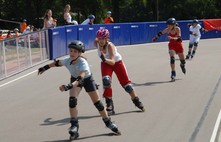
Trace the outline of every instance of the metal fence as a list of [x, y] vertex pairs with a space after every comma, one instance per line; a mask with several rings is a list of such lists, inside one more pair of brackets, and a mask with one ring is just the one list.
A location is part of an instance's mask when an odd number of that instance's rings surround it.
[[12, 38], [3, 40], [0, 40], [0, 80], [2, 80], [26, 69], [34, 66], [49, 59], [49, 49], [48, 34], [48, 30], [41, 30], [39, 31], [33, 32]]

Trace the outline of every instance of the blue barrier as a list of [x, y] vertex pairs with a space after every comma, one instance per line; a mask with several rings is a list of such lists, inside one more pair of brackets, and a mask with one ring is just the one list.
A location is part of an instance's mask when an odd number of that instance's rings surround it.
[[66, 46], [66, 36], [65, 27], [59, 27], [51, 29], [48, 30], [49, 36], [49, 45], [50, 55], [50, 59], [54, 59], [61, 56], [66, 55], [67, 51]]
[[[97, 30], [101, 28], [105, 28], [109, 30], [110, 34], [110, 40], [116, 45], [128, 45], [133, 44], [150, 43], [153, 37], [160, 31], [161, 31], [167, 27], [166, 22], [162, 21], [163, 22], [150, 22], [130, 23], [126, 23], [106, 24], [84, 25], [72, 25], [64, 26], [52, 29], [49, 29], [49, 37], [50, 59], [52, 59], [68, 54], [67, 46], [71, 41], [76, 40], [81, 40], [85, 45], [87, 50], [93, 49], [95, 48], [93, 44], [94, 39], [96, 38], [96, 34]], [[192, 20], [187, 20], [185, 21], [178, 21], [179, 26], [181, 29], [181, 35], [184, 40], [189, 40], [189, 29], [187, 24], [192, 22]], [[221, 32], [214, 30], [209, 32], [201, 32], [202, 36], [201, 39], [210, 38], [221, 38]], [[168, 35], [166, 34], [160, 37], [156, 42], [168, 41]], [[202, 27], [203, 26], [202, 21], [198, 20]]]
[[66, 54], [68, 54], [69, 53], [68, 46], [69, 43], [75, 40], [78, 40], [78, 26], [72, 25], [67, 26], [65, 27], [66, 37], [66, 48], [65, 46], [66, 50]]

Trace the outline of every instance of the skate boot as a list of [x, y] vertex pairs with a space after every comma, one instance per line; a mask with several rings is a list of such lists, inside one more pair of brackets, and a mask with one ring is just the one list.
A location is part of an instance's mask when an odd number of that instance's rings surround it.
[[189, 53], [187, 56], [186, 54], [186, 59], [189, 59], [190, 57]]
[[115, 113], [114, 108], [113, 100], [109, 98], [105, 98], [106, 104], [106, 109], [109, 116], [112, 115], [116, 114]]
[[78, 130], [79, 128], [78, 119], [71, 119], [70, 124], [71, 122], [71, 127], [69, 129], [70, 139], [71, 141], [77, 139], [79, 136]]
[[106, 127], [107, 127], [111, 130], [117, 135], [121, 135], [121, 133], [118, 129], [117, 125], [112, 122], [110, 118], [103, 118], [103, 122], [105, 123]]
[[185, 64], [180, 64], [181, 69], [184, 74], [186, 73]]
[[136, 107], [137, 107], [144, 112], [145, 110], [145, 109], [142, 103], [137, 96], [132, 100]]
[[171, 82], [174, 82], [176, 77], [176, 72], [175, 71], [171, 71]]

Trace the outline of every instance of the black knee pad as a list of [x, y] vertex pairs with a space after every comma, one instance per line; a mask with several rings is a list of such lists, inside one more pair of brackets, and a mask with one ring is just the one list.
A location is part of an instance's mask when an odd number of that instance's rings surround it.
[[194, 47], [197, 47], [198, 46], [198, 42], [194, 42], [193, 46], [194, 44]]
[[175, 57], [174, 56], [170, 56], [170, 64], [175, 64]]
[[103, 76], [102, 81], [103, 83], [103, 87], [106, 88], [110, 88], [111, 86], [111, 80], [110, 76]]
[[127, 93], [131, 93], [133, 90], [133, 88], [131, 84], [128, 84], [124, 86], [124, 88]]
[[69, 97], [69, 107], [71, 108], [75, 108], [77, 105], [77, 98], [75, 97]]
[[189, 44], [189, 48], [192, 48], [193, 46], [193, 44]]
[[95, 103], [94, 102], [95, 107], [99, 110], [97, 111], [103, 111], [104, 110], [104, 106], [102, 102], [100, 100]]
[[180, 60], [181, 64], [185, 64], [187, 62], [184, 60]]

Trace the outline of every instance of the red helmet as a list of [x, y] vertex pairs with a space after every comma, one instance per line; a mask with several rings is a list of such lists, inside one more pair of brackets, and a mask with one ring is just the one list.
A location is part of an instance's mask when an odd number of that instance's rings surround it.
[[99, 29], [96, 34], [96, 37], [99, 38], [109, 38], [109, 31], [106, 29]]

